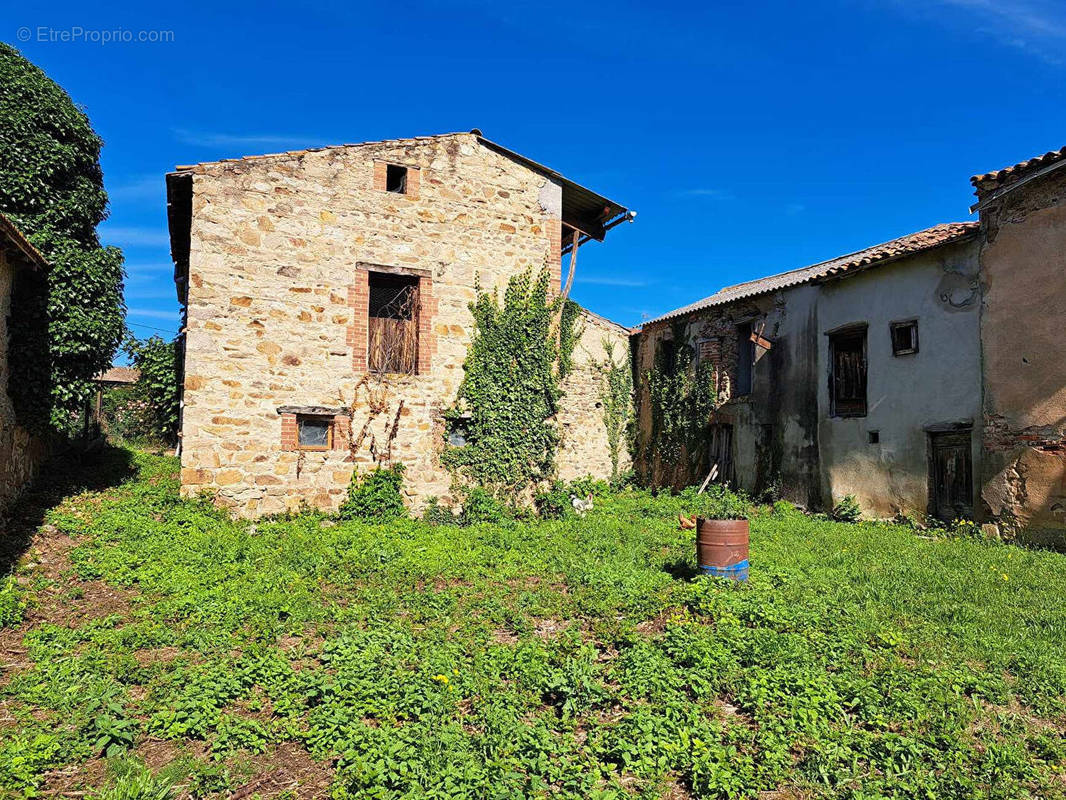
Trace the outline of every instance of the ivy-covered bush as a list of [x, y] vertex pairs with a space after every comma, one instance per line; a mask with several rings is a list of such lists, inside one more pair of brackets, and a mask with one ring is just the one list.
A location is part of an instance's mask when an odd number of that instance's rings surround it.
[[402, 495], [404, 464], [396, 464], [390, 467], [379, 467], [370, 472], [361, 475], [353, 474], [348, 493], [348, 497], [339, 509], [339, 516], [343, 519], [378, 523], [382, 523], [406, 517], [407, 512]]
[[490, 524], [498, 524], [512, 519], [513, 515], [510, 508], [489, 492], [479, 487], [472, 487], [465, 490], [462, 494], [462, 512], [459, 519], [461, 525]]
[[50, 426], [71, 431], [86, 397], [92, 393], [94, 376], [108, 367], [125, 331], [122, 259], [119, 249], [100, 246], [95, 227], [107, 217], [107, 201], [99, 159], [102, 144], [85, 115], [58, 85], [11, 46], [0, 42], [0, 211], [12, 219], [51, 264], [46, 275], [21, 275], [14, 292], [9, 353], [11, 368], [9, 391], [21, 423], [38, 432]]
[[177, 341], [166, 341], [157, 335], [143, 341], [128, 339], [126, 347], [134, 366], [141, 371], [135, 389], [136, 399], [144, 405], [144, 421], [149, 438], [157, 438], [165, 443], [170, 444], [176, 441], [178, 428], [180, 395], [177, 371]]
[[515, 499], [552, 474], [559, 435], [552, 422], [561, 399], [560, 381], [568, 372], [576, 337], [573, 329], [579, 312], [575, 305], [549, 295], [549, 273], [543, 270], [535, 280], [529, 273], [511, 278], [501, 305], [495, 292], [479, 291], [471, 308], [476, 326], [464, 366], [465, 374], [458, 392], [457, 405], [449, 414], [451, 422], [464, 424], [466, 445], [446, 449], [441, 460], [469, 484], [480, 486], [501, 497]]

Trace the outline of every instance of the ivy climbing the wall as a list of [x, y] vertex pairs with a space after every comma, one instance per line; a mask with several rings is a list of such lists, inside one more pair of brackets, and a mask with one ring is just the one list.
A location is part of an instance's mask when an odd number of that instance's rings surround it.
[[570, 370], [574, 346], [578, 337], [574, 328], [581, 309], [574, 302], [551, 297], [548, 271], [543, 271], [534, 279], [528, 272], [510, 280], [501, 305], [497, 293], [478, 290], [476, 300], [470, 306], [474, 319], [474, 333], [464, 366], [465, 374], [458, 391], [456, 406], [447, 415], [453, 430], [462, 428], [465, 445], [448, 447], [441, 461], [467, 483], [479, 485], [502, 497], [518, 500], [537, 483], [552, 476], [559, 435], [553, 423], [561, 397], [560, 382]]
[[606, 340], [603, 342], [606, 358], [601, 367], [603, 379], [601, 391], [602, 417], [606, 431], [612, 468], [611, 481], [616, 482], [619, 477], [619, 468], [623, 446], [628, 447], [632, 441], [633, 410], [633, 382], [631, 366], [628, 359], [623, 357], [622, 363], [618, 363], [615, 358], [614, 342]]
[[640, 458], [643, 477], [648, 478], [657, 465], [663, 470], [668, 483], [679, 486], [706, 471], [708, 435], [713, 416], [723, 400], [718, 391], [718, 370], [712, 362], [704, 361], [694, 364], [695, 352], [687, 337], [684, 322], [673, 326], [672, 336], [655, 354], [654, 367], [643, 375], [651, 419], [650, 437], [642, 443]]
[[93, 376], [109, 366], [125, 332], [122, 257], [115, 247], [101, 247], [95, 227], [107, 217], [107, 201], [99, 159], [102, 143], [86, 116], [65, 91], [10, 46], [0, 42], [0, 211], [11, 218], [48, 260], [50, 267], [44, 274], [27, 277], [16, 286], [10, 325], [9, 358], [12, 370], [8, 388], [21, 424], [38, 432], [51, 427], [72, 432], [79, 411], [94, 389]]

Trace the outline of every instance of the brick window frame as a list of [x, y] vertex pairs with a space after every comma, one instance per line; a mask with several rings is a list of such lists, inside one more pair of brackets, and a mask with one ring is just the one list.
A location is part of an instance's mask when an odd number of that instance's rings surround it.
[[[281, 449], [285, 451], [316, 452], [325, 453], [348, 449], [348, 441], [351, 428], [348, 410], [313, 406], [304, 407], [294, 406], [284, 406], [277, 409], [281, 422]], [[330, 422], [329, 447], [302, 447], [299, 442], [299, 418], [309, 418]]]
[[420, 191], [420, 168], [412, 165], [380, 160], [375, 160], [372, 183], [372, 188], [376, 191], [387, 192], [388, 180], [388, 166], [402, 167], [407, 170], [405, 191], [403, 193], [393, 192], [389, 194], [399, 197], [406, 197], [413, 200], [418, 199]]
[[352, 321], [347, 331], [346, 344], [351, 348], [353, 373], [360, 374], [369, 370], [368, 355], [370, 284], [370, 274], [390, 275], [417, 279], [419, 301], [417, 335], [417, 355], [414, 375], [424, 375], [430, 372], [436, 354], [437, 346], [434, 322], [436, 317], [438, 305], [433, 289], [432, 271], [428, 270], [360, 262], [355, 266], [354, 281], [348, 291], [348, 304], [352, 311]]

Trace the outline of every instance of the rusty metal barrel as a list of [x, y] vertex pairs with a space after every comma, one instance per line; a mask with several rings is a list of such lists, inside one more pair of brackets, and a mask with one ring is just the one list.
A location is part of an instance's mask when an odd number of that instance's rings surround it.
[[697, 561], [700, 571], [704, 574], [744, 581], [748, 580], [749, 562], [749, 541], [750, 533], [748, 520], [733, 520], [709, 519], [700, 517], [697, 521], [696, 537], [697, 551]]

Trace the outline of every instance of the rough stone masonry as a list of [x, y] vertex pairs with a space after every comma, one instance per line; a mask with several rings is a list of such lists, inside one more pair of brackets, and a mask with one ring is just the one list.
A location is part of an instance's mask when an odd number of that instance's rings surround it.
[[[182, 490], [187, 496], [207, 492], [245, 517], [281, 512], [306, 504], [329, 510], [341, 504], [352, 475], [383, 463], [403, 462], [409, 505], [418, 510], [430, 496], [450, 497], [451, 477], [438, 461], [448, 433], [443, 414], [456, 397], [473, 323], [469, 307], [478, 287], [502, 290], [513, 275], [549, 268], [559, 291], [564, 195], [578, 186], [471, 133], [336, 147], [182, 167], [168, 177], [172, 244], [186, 313], [181, 441]], [[605, 341], [616, 341], [615, 358], [626, 358], [629, 330], [587, 313], [557, 422], [564, 436], [558, 457], [560, 477], [608, 477], [611, 469], [599, 389]], [[417, 361], [412, 374], [379, 374], [367, 369], [369, 287], [384, 276], [411, 282], [418, 289]], [[302, 424], [329, 428], [318, 447], [301, 446]]]

